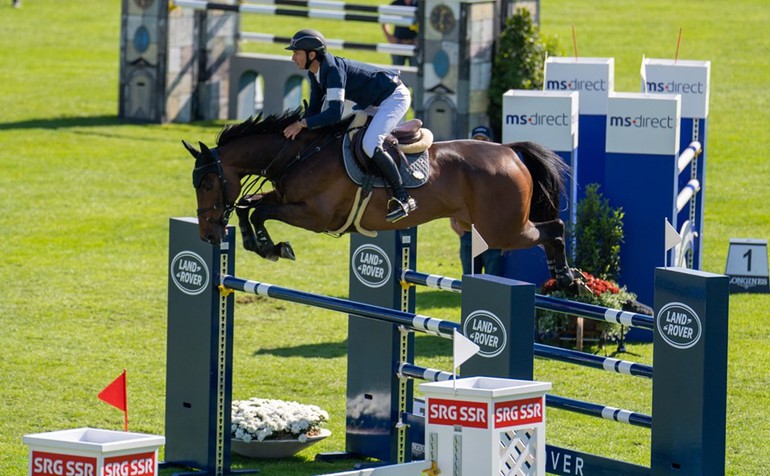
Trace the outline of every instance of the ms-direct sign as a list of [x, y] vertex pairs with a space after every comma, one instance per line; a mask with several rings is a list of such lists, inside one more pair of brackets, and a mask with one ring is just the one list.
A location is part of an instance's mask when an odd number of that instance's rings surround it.
[[544, 422], [544, 410], [543, 397], [531, 398], [494, 403], [494, 408], [490, 415], [489, 404], [485, 402], [462, 401], [443, 399], [429, 398], [427, 406], [428, 423], [437, 425], [454, 426], [459, 426], [471, 428], [490, 428], [491, 423], [495, 429], [529, 424], [540, 423]]

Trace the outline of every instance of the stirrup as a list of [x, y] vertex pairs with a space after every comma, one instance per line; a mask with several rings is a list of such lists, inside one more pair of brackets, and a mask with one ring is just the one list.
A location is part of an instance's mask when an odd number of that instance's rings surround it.
[[395, 203], [395, 207], [386, 214], [386, 221], [391, 222], [395, 222], [406, 217], [412, 211], [416, 210], [417, 206], [416, 201], [411, 197], [409, 197], [404, 201], [392, 196], [388, 202], [388, 209], [390, 209], [392, 203]]

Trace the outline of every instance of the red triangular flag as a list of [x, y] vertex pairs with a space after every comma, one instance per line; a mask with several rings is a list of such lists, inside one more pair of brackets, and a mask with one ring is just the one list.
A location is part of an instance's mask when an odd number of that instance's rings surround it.
[[98, 394], [99, 399], [119, 409], [124, 412], [124, 431], [128, 431], [127, 391], [126, 374], [126, 369], [111, 383]]
[[127, 396], [126, 375], [126, 371], [124, 370], [119, 377], [118, 377], [98, 394], [99, 399], [125, 412], [127, 408]]

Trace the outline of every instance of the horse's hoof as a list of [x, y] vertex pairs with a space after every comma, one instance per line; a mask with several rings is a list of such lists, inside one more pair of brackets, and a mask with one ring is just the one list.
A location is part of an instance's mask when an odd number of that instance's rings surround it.
[[256, 240], [249, 238], [243, 238], [242, 241], [242, 247], [248, 251], [252, 251], [256, 252], [257, 249]]
[[294, 261], [296, 259], [293, 250], [291, 246], [288, 242], [281, 242], [278, 246], [280, 250], [280, 257]]
[[579, 296], [587, 296], [594, 295], [594, 292], [589, 288], [584, 280], [579, 278], [574, 280], [573, 284], [570, 287], [574, 289], [574, 293]]

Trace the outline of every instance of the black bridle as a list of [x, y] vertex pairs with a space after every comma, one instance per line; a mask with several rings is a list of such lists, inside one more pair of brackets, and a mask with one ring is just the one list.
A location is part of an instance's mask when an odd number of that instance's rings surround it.
[[[198, 218], [203, 214], [211, 211], [224, 210], [219, 222], [222, 226], [226, 226], [232, 213], [235, 209], [235, 201], [227, 201], [227, 186], [228, 182], [225, 176], [217, 148], [201, 150], [201, 154], [207, 154], [210, 161], [194, 168], [192, 178], [194, 188], [199, 188], [205, 176], [215, 172], [220, 182], [221, 201], [212, 207], [196, 209]], [[216, 223], [211, 217], [204, 217], [205, 221], [211, 223]]]

